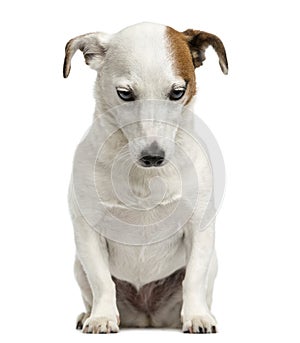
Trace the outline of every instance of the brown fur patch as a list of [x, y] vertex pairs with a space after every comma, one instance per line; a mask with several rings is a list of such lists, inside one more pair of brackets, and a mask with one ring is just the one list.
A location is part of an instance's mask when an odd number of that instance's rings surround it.
[[219, 62], [221, 69], [224, 74], [228, 74], [228, 63], [225, 48], [221, 40], [215, 35], [202, 31], [198, 30], [188, 29], [182, 33], [186, 36], [193, 59], [193, 61], [195, 68], [201, 66], [203, 61], [205, 60], [205, 51], [208, 46], [212, 46], [216, 52], [219, 58]]
[[188, 104], [196, 92], [196, 80], [195, 76], [193, 60], [189, 46], [187, 37], [182, 33], [177, 31], [170, 27], [167, 27], [167, 35], [170, 46], [171, 54], [173, 58], [174, 64], [175, 69], [179, 76], [188, 82], [186, 97], [186, 101], [185, 104]]
[[173, 56], [174, 66], [179, 76], [180, 76], [188, 82], [187, 95], [185, 104], [189, 103], [196, 92], [196, 82], [194, 69], [202, 65], [202, 63], [205, 59], [205, 51], [208, 46], [212, 46], [218, 55], [220, 67], [224, 74], [228, 74], [228, 63], [225, 48], [221, 40], [215, 35], [202, 31], [189, 29], [183, 32], [179, 32], [170, 27], [167, 27], [167, 35], [169, 42], [172, 58]]

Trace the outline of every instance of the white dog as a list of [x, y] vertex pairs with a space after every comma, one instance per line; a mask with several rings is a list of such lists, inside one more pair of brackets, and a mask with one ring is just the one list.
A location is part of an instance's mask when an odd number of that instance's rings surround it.
[[[87, 64], [98, 72], [95, 88], [96, 107], [95, 116], [104, 130], [116, 130], [107, 140], [97, 165], [95, 184], [101, 195], [101, 206], [129, 224], [148, 225], [152, 219], [164, 217], [184, 197], [176, 172], [180, 168], [183, 182], [193, 177], [189, 174], [191, 169], [186, 162], [177, 158], [178, 167], [171, 163], [179, 146], [186, 152], [196, 171], [199, 199], [187, 222], [179, 228], [161, 227], [162, 237], [169, 228], [174, 234], [166, 235], [165, 239], [134, 244], [127, 244], [100, 232], [89, 224], [78, 202], [75, 185], [71, 182], [69, 201], [75, 234], [76, 248], [75, 275], [81, 290], [86, 312], [78, 316], [77, 327], [87, 333], [99, 333], [118, 332], [120, 324], [125, 327], [181, 327], [185, 333], [216, 333], [216, 320], [210, 312], [214, 280], [217, 272], [217, 263], [214, 246], [214, 219], [204, 229], [199, 229], [209, 202], [213, 182], [209, 164], [201, 149], [197, 149], [190, 138], [180, 130], [187, 120], [184, 114], [192, 105], [192, 100], [196, 92], [195, 69], [204, 61], [206, 48], [211, 45], [218, 55], [220, 66], [225, 75], [228, 71], [226, 53], [221, 40], [215, 35], [190, 29], [183, 32], [179, 32], [167, 26], [149, 23], [142, 23], [127, 28], [115, 34], [95, 33], [86, 34], [70, 40], [67, 45], [64, 66], [64, 78], [68, 77], [71, 67], [71, 59], [78, 48], [82, 51]], [[125, 160], [131, 162], [130, 181], [132, 192], [142, 199], [149, 195], [149, 180], [156, 176], [164, 178], [166, 187], [163, 200], [143, 213], [120, 200], [113, 190], [111, 179], [114, 158], [122, 149], [127, 151]], [[127, 105], [132, 107], [141, 120], [133, 125], [121, 125], [118, 120], [129, 113]], [[81, 196], [88, 202], [92, 191], [87, 187], [81, 189]], [[172, 112], [174, 125], [157, 125], [162, 117], [165, 122]], [[145, 113], [153, 120], [143, 120]], [[119, 176], [126, 172], [118, 169]], [[169, 111], [175, 103], [174, 111]], [[156, 106], [161, 102], [158, 111]]]

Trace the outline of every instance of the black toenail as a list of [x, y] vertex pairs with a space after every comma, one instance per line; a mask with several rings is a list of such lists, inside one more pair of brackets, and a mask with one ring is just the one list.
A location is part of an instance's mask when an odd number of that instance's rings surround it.
[[76, 330], [82, 330], [83, 326], [82, 322], [78, 322], [76, 326]]

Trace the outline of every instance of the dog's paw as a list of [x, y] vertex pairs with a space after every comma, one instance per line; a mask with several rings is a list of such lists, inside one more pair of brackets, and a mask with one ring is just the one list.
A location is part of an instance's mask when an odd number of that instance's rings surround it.
[[212, 315], [208, 313], [207, 314], [201, 315], [193, 316], [189, 318], [184, 318], [183, 321], [183, 327], [182, 329], [184, 333], [193, 333], [202, 334], [217, 333], [216, 322]]
[[84, 323], [83, 329], [83, 333], [99, 334], [110, 333], [117, 333], [119, 330], [117, 319], [115, 320], [105, 317], [88, 317]]
[[90, 315], [90, 313], [83, 313], [85, 312], [81, 313], [77, 318], [76, 323], [76, 329], [78, 330], [82, 330], [85, 322]]

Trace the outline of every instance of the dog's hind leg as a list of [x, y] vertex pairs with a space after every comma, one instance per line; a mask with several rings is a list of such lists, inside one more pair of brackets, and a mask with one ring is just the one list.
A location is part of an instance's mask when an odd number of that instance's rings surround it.
[[181, 328], [181, 319], [182, 297], [182, 291], [181, 284], [175, 292], [169, 297], [167, 297], [161, 301], [159, 309], [152, 314], [151, 315], [151, 326], [154, 327]]
[[93, 298], [91, 289], [86, 275], [80, 262], [76, 255], [74, 266], [74, 270], [75, 278], [80, 288], [83, 301], [85, 306], [86, 312], [81, 313], [77, 318], [76, 325], [76, 329], [81, 330], [85, 321], [90, 315], [92, 306], [92, 302]]
[[155, 286], [152, 291], [150, 305], [152, 304], [151, 322], [151, 326], [156, 327], [160, 327], [179, 328], [181, 325], [182, 294], [182, 282], [184, 278], [185, 274], [185, 269], [183, 268], [178, 270], [169, 276], [164, 279], [154, 282]]

